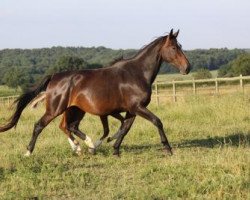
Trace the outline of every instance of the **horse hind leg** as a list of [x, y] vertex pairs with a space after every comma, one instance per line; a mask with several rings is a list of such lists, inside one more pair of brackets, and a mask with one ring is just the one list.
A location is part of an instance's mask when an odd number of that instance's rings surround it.
[[79, 130], [78, 126], [73, 123], [69, 125], [68, 130], [72, 132], [81, 139], [82, 139], [89, 148], [89, 152], [93, 154], [95, 153], [95, 145], [90, 137], [84, 133]]
[[87, 135], [79, 130], [79, 126], [80, 122], [84, 116], [85, 114], [85, 112], [76, 107], [70, 107], [67, 111], [67, 117], [68, 119], [72, 119], [72, 117], [77, 120], [72, 120], [69, 122], [67, 122], [67, 130], [74, 133], [77, 136], [85, 142], [85, 143], [89, 148], [91, 153], [95, 150], [95, 146], [91, 138]]
[[28, 146], [27, 147], [27, 151], [25, 155], [26, 156], [30, 156], [32, 153], [35, 147], [36, 142], [38, 137], [42, 131], [54, 118], [58, 116], [58, 115], [55, 116], [50, 114], [46, 112], [34, 126], [32, 137], [30, 141]]
[[69, 143], [74, 153], [78, 154], [76, 155], [80, 155], [82, 154], [81, 152], [81, 148], [79, 142], [78, 142], [67, 128], [67, 117], [65, 116], [67, 116], [66, 112], [68, 111], [65, 111], [65, 114], [64, 112], [62, 120], [59, 126], [60, 129], [65, 133], [68, 138]]

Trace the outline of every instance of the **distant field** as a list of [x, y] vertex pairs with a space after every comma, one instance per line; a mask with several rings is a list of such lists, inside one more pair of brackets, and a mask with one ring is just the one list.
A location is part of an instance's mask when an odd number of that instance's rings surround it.
[[8, 87], [6, 86], [0, 85], [0, 97], [10, 96], [15, 95], [17, 95], [21, 93], [21, 90], [19, 89], [16, 90]]
[[[153, 103], [148, 107], [159, 116], [163, 123], [169, 139], [174, 148], [174, 155], [170, 157], [163, 154], [157, 130], [152, 124], [138, 117], [124, 141], [121, 149], [122, 155], [119, 159], [113, 157], [111, 144], [104, 143], [95, 156], [89, 155], [86, 147], [82, 141], [83, 155], [79, 157], [72, 153], [65, 135], [58, 129], [59, 119], [51, 123], [39, 137], [34, 154], [28, 158], [24, 158], [25, 148], [31, 137], [34, 122], [43, 114], [44, 110], [42, 105], [36, 110], [26, 109], [16, 129], [0, 134], [0, 199], [31, 199], [35, 197], [42, 199], [89, 199], [93, 200], [128, 199], [235, 199], [250, 199], [250, 115], [249, 111], [250, 103], [250, 95], [229, 95], [222, 97], [208, 99], [204, 97], [190, 97], [181, 102], [163, 104], [158, 108]], [[81, 124], [81, 129], [96, 140], [101, 135], [102, 131], [100, 120], [96, 117], [87, 115]], [[6, 107], [0, 105], [0, 124], [4, 123], [11, 113]], [[112, 119], [110, 125], [112, 134], [118, 129], [120, 123]]]
[[[177, 74], [162, 74], [158, 75], [156, 80], [160, 81], [164, 81], [162, 80], [166, 81], [181, 80], [191, 80], [193, 79], [193, 75], [194, 73], [192, 72], [187, 75], [183, 75], [179, 73]], [[212, 77], [214, 78], [217, 77], [218, 73], [218, 71], [216, 70], [212, 71], [209, 71], [212, 73]]]

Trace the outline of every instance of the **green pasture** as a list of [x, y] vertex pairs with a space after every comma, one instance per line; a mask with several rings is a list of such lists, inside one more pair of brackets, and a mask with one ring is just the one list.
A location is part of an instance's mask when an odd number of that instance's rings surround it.
[[0, 85], [0, 97], [4, 97], [9, 96], [18, 95], [22, 92], [21, 91], [20, 89], [16, 89], [10, 88], [4, 85]]
[[[179, 80], [177, 81], [186, 80], [192, 80], [193, 78], [193, 76], [195, 72], [192, 72], [187, 75], [183, 75], [179, 73], [169, 74], [160, 74], [158, 75], [156, 80], [161, 81], [170, 81], [177, 80], [175, 81]], [[216, 78], [218, 75], [218, 70], [212, 70], [214, 71], [210, 71], [212, 75], [212, 78]]]
[[[161, 149], [160, 139], [156, 128], [150, 123], [138, 117], [124, 141], [121, 148], [121, 158], [112, 157], [112, 145], [105, 142], [97, 151], [96, 155], [91, 155], [82, 141], [83, 156], [78, 156], [73, 154], [66, 137], [58, 128], [60, 117], [52, 122], [39, 137], [34, 153], [31, 157], [24, 157], [26, 146], [30, 140], [34, 122], [38, 120], [45, 108], [41, 106], [34, 110], [28, 107], [24, 112], [16, 129], [0, 134], [0, 199], [31, 199], [36, 197], [40, 199], [108, 199], [199, 199], [250, 199], [250, 150], [249, 146], [250, 136], [250, 95], [235, 94], [222, 97], [207, 98], [203, 97], [189, 97], [180, 102], [162, 104], [158, 107], [152, 103], [149, 107], [163, 122], [165, 130], [174, 149], [174, 155], [170, 157], [165, 155]], [[100, 138], [102, 132], [102, 127], [98, 117], [87, 115], [81, 123], [81, 129], [94, 139]], [[11, 112], [6, 106], [0, 105], [0, 124], [4, 124], [10, 116]], [[110, 117], [111, 135], [118, 129], [119, 123]]]

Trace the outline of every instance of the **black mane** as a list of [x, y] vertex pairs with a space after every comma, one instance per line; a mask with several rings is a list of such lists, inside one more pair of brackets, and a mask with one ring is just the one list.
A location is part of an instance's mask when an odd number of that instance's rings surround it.
[[144, 46], [140, 49], [138, 51], [135, 55], [129, 58], [125, 58], [122, 56], [119, 57], [114, 59], [115, 60], [111, 61], [109, 65], [107, 66], [111, 66], [119, 62], [123, 61], [127, 61], [132, 59], [136, 57], [142, 52], [146, 49], [153, 47], [160, 42], [162, 42], [166, 39], [168, 35], [164, 35], [166, 36], [161, 36], [155, 39], [155, 40], [148, 44]]

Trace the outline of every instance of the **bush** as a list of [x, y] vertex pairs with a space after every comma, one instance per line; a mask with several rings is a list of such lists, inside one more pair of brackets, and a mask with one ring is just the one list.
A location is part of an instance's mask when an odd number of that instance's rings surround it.
[[196, 71], [197, 72], [193, 74], [194, 79], [207, 79], [212, 78], [212, 76], [211, 72], [207, 69], [200, 69]]

